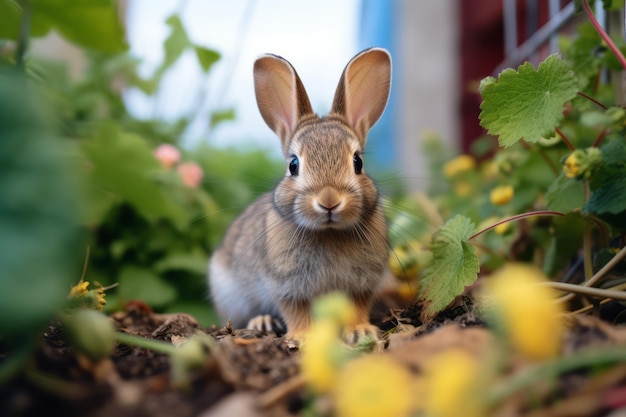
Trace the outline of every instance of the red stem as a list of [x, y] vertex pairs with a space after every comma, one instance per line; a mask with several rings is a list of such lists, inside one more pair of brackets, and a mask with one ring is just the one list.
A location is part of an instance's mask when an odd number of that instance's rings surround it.
[[592, 147], [598, 147], [606, 135], [608, 134], [609, 130], [608, 128], [604, 129], [603, 129], [601, 133], [599, 135], [595, 140], [592, 145]]
[[555, 130], [557, 133], [562, 139], [570, 150], [570, 151], [574, 151], [576, 149], [567, 137], [559, 128], [555, 128]]
[[528, 217], [547, 215], [556, 216], [564, 216], [564, 214], [560, 212], [543, 210], [544, 211], [539, 211], [529, 212], [510, 217], [502, 220], [490, 226], [475, 233], [467, 239], [468, 241], [473, 239], [477, 237], [491, 229], [496, 227], [501, 224], [508, 222], [514, 221]]
[[592, 102], [603, 109], [605, 110], [609, 109], [607, 107], [595, 99], [586, 94], [582, 92], [577, 92], [577, 94], [583, 97]]
[[624, 69], [626, 70], [626, 59], [617, 46], [613, 42], [609, 36], [604, 30], [596, 19], [588, 4], [587, 0], [582, 0], [583, 7], [587, 15], [595, 29], [615, 55], [618, 60]]

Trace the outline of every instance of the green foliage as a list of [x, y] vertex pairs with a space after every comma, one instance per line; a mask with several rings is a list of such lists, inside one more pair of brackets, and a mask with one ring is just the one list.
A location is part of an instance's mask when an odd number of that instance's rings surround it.
[[433, 258], [425, 271], [421, 281], [421, 291], [420, 296], [424, 302], [422, 317], [424, 322], [432, 317], [453, 301], [455, 297], [461, 294], [466, 286], [471, 285], [476, 280], [480, 265], [474, 247], [467, 242], [475, 230], [470, 219], [458, 215], [451, 219], [432, 236], [432, 244]]
[[0, 67], [0, 89], [2, 96], [0, 103], [0, 202], [0, 333], [5, 340], [16, 341], [28, 337], [46, 323], [56, 309], [62, 306], [72, 282], [76, 281], [83, 250], [79, 244], [78, 209], [80, 205], [75, 184], [65, 163], [68, 152], [67, 143], [59, 138], [53, 125], [44, 98], [37, 89], [36, 85], [15, 69]]
[[556, 55], [551, 55], [535, 70], [529, 62], [520, 66], [517, 71], [506, 69], [500, 73], [497, 80], [491, 77], [484, 79], [481, 83], [481, 94], [483, 98], [480, 117], [481, 125], [487, 129], [490, 134], [499, 136], [500, 145], [507, 147], [512, 145], [522, 138], [529, 142], [538, 142], [542, 137], [550, 136], [563, 117], [563, 107], [565, 103], [575, 97], [577, 90], [577, 81], [565, 62]]
[[[84, 153], [88, 161], [89, 169], [88, 183], [91, 188], [90, 211], [88, 220], [89, 224], [100, 224], [113, 205], [123, 201], [130, 205], [142, 217], [155, 226], [159, 219], [171, 220], [179, 229], [184, 229], [188, 224], [190, 214], [183, 204], [177, 204], [183, 196], [173, 200], [172, 193], [181, 190], [167, 187], [165, 173], [146, 141], [136, 134], [121, 131], [119, 127], [113, 124], [102, 124], [94, 138], [88, 138], [82, 143]], [[133, 163], [119, 163], [125, 159]]]
[[117, 2], [110, 0], [82, 0], [78, 2], [71, 0], [32, 0], [28, 2], [20, 2], [13, 0], [0, 0], [0, 38], [18, 40], [20, 35], [20, 27], [25, 24], [30, 26], [30, 36], [36, 37], [46, 35], [52, 29], [57, 31], [68, 40], [83, 47], [110, 53], [120, 52], [127, 49], [122, 25], [118, 17]]
[[[206, 325], [215, 319], [207, 301], [206, 272], [211, 251], [218, 243], [227, 225], [242, 208], [273, 185], [268, 180], [269, 172], [280, 174], [277, 163], [261, 151], [219, 150], [206, 146], [186, 149], [180, 145], [185, 131], [197, 114], [197, 108], [173, 121], [138, 119], [129, 112], [121, 94], [122, 88], [136, 88], [148, 95], [158, 92], [164, 75], [186, 53], [193, 53], [202, 73], [208, 75], [220, 56], [218, 52], [191, 41], [178, 14], [168, 17], [169, 35], [164, 43], [164, 60], [149, 77], [140, 76], [137, 71], [139, 60], [127, 54], [123, 30], [114, 1], [88, 0], [76, 4], [67, 0], [35, 0], [28, 2], [0, 0], [0, 39], [13, 47], [0, 51], [0, 64], [20, 67], [40, 85], [49, 105], [45, 109], [53, 126], [45, 125], [48, 132], [61, 131], [66, 138], [60, 145], [48, 134], [39, 137], [41, 155], [33, 153], [35, 159], [49, 157], [52, 162], [40, 164], [40, 172], [24, 175], [34, 164], [19, 165], [24, 178], [19, 186], [8, 187], [9, 179], [20, 177], [7, 175], [7, 186], [2, 189], [3, 199], [19, 201], [23, 189], [39, 190], [40, 186], [27, 182], [40, 175], [50, 181], [50, 187], [32, 196], [49, 199], [50, 205], [41, 205], [42, 216], [59, 208], [49, 194], [56, 191], [68, 206], [59, 217], [58, 228], [68, 227], [65, 217], [84, 228], [82, 244], [75, 246], [50, 243], [45, 226], [33, 221], [27, 230], [33, 229], [32, 240], [18, 239], [11, 234], [2, 235], [17, 242], [0, 255], [11, 255], [13, 263], [18, 261], [15, 250], [42, 262], [31, 262], [32, 278], [18, 280], [25, 288], [6, 287], [7, 307], [31, 309], [33, 315], [17, 314], [30, 322], [44, 322], [56, 308], [64, 304], [71, 283], [79, 281], [75, 267], [80, 266], [86, 246], [90, 248], [85, 280], [104, 285], [120, 284], [107, 292], [106, 310], [120, 309], [128, 301], [140, 299], [159, 311], [189, 311]], [[70, 42], [82, 48], [87, 65], [81, 77], [73, 78], [63, 63], [44, 61], [26, 51], [32, 37], [45, 35], [53, 29]], [[169, 166], [157, 159], [155, 152], [162, 144], [172, 144], [180, 155]], [[75, 181], [57, 190], [55, 174], [49, 165], [63, 164]], [[220, 109], [206, 116], [212, 128], [235, 117], [235, 109]], [[17, 108], [3, 89], [3, 109]], [[56, 255], [54, 263], [43, 260], [44, 249]], [[54, 267], [64, 261], [63, 276], [57, 276]], [[3, 314], [18, 326], [15, 314]], [[72, 250], [72, 261], [60, 251]], [[39, 243], [43, 245], [38, 256], [35, 245]], [[36, 218], [34, 211], [23, 216]], [[65, 239], [59, 231], [57, 239]], [[31, 295], [23, 295], [28, 287]], [[5, 164], [7, 170], [15, 165]]]
[[[535, 69], [527, 62], [516, 70], [506, 69], [496, 78], [488, 77], [481, 82], [481, 125], [498, 138], [499, 148], [492, 138], [483, 138], [473, 149], [475, 156], [463, 155], [445, 163], [439, 162], [432, 167], [432, 178], [447, 177], [447, 183], [439, 182], [434, 200], [443, 218], [458, 219], [461, 214], [480, 226], [471, 243], [476, 243], [476, 254], [486, 272], [499, 268], [506, 262], [521, 261], [542, 265], [545, 272], [556, 279], [578, 275], [571, 260], [583, 252], [585, 278], [589, 280], [595, 272], [592, 262], [596, 254], [603, 254], [603, 264], [616, 254], [611, 242], [623, 242], [626, 226], [626, 110], [614, 103], [616, 93], [611, 85], [602, 85], [598, 77], [601, 70], [622, 70], [618, 52], [607, 47], [606, 34], [597, 32], [591, 24], [583, 23], [578, 28], [578, 36], [560, 38], [563, 60], [557, 55], [549, 56]], [[443, 243], [448, 236], [439, 231], [432, 237], [433, 262], [422, 275], [422, 290], [420, 296], [425, 305], [424, 316], [430, 317], [446, 306], [473, 278], [463, 268], [468, 249], [467, 234], [450, 239], [454, 244]], [[449, 174], [450, 163], [474, 160], [458, 175]], [[432, 150], [435, 160], [441, 161], [441, 149], [429, 142], [426, 151]], [[504, 199], [493, 191], [513, 189], [512, 197]], [[613, 40], [621, 51], [625, 51], [623, 38]], [[605, 1], [605, 7], [613, 8], [615, 4]], [[605, 287], [615, 285], [607, 281]]]
[[222, 56], [216, 51], [191, 42], [188, 36], [179, 15], [172, 15], [167, 18], [166, 22], [170, 28], [170, 33], [164, 43], [164, 53], [165, 57], [163, 62], [156, 70], [153, 78], [156, 86], [164, 74], [180, 57], [186, 50], [193, 50], [197, 58], [199, 65], [206, 74], [211, 68]]

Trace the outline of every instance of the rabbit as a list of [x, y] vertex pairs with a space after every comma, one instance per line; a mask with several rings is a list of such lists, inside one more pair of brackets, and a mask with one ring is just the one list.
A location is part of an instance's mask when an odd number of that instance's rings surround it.
[[287, 328], [286, 338], [300, 341], [305, 337], [311, 323], [311, 300], [330, 292], [342, 291], [355, 303], [356, 319], [345, 328], [344, 338], [353, 344], [366, 335], [376, 338], [378, 329], [369, 322], [369, 309], [377, 292], [388, 273], [389, 244], [387, 234], [387, 223], [375, 184], [365, 173], [362, 155], [368, 131], [378, 120], [386, 107], [391, 87], [391, 57], [385, 49], [371, 48], [361, 52], [349, 61], [340, 78], [330, 113], [321, 118], [314, 113], [303, 85], [293, 66], [280, 56], [269, 54], [260, 56], [254, 63], [254, 85], [257, 104], [264, 121], [279, 138], [286, 165], [286, 173], [272, 192], [263, 195], [243, 212], [230, 226], [221, 245], [210, 259], [209, 280], [212, 299], [220, 318], [232, 321], [233, 326], [272, 330], [272, 322], [282, 319]]

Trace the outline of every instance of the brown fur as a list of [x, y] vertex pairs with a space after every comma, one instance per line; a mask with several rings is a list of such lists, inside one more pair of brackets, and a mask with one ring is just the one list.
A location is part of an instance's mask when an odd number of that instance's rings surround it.
[[306, 92], [295, 70], [285, 59], [271, 55], [262, 56], [255, 64], [255, 89], [260, 112], [268, 125], [280, 138], [287, 167], [295, 156], [299, 162], [299, 173], [292, 176], [288, 170], [273, 192], [263, 195], [240, 215], [230, 227], [221, 246], [213, 256], [210, 266], [210, 281], [213, 300], [223, 319], [231, 318], [236, 326], [243, 326], [255, 316], [267, 314], [284, 319], [288, 329], [288, 337], [302, 338], [310, 324], [310, 304], [314, 298], [333, 291], [342, 291], [355, 301], [358, 319], [348, 327], [346, 335], [350, 339], [358, 339], [359, 335], [375, 333], [368, 320], [368, 311], [373, 297], [387, 273], [388, 247], [386, 222], [381, 208], [377, 189], [365, 172], [355, 173], [353, 159], [363, 151], [367, 132], [382, 114], [389, 93], [391, 68], [389, 56], [384, 50], [372, 49], [361, 53], [351, 60], [340, 79], [331, 114], [322, 118], [313, 114]]

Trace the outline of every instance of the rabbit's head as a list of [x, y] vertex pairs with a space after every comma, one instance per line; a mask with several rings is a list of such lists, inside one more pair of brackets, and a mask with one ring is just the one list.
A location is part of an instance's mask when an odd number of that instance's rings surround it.
[[378, 203], [378, 192], [372, 180], [366, 175], [362, 155], [368, 131], [382, 115], [388, 99], [391, 81], [391, 62], [389, 54], [384, 49], [374, 48], [363, 51], [352, 59], [344, 70], [336, 90], [331, 112], [322, 119], [314, 114], [304, 86], [292, 65], [283, 58], [273, 55], [265, 55], [257, 59], [254, 66], [254, 76], [256, 97], [260, 112], [267, 125], [279, 136], [287, 167], [286, 174], [277, 187], [274, 194], [274, 206], [283, 218], [293, 221], [300, 227], [311, 230], [340, 229], [357, 228], [364, 225], [368, 217], [374, 213]]

